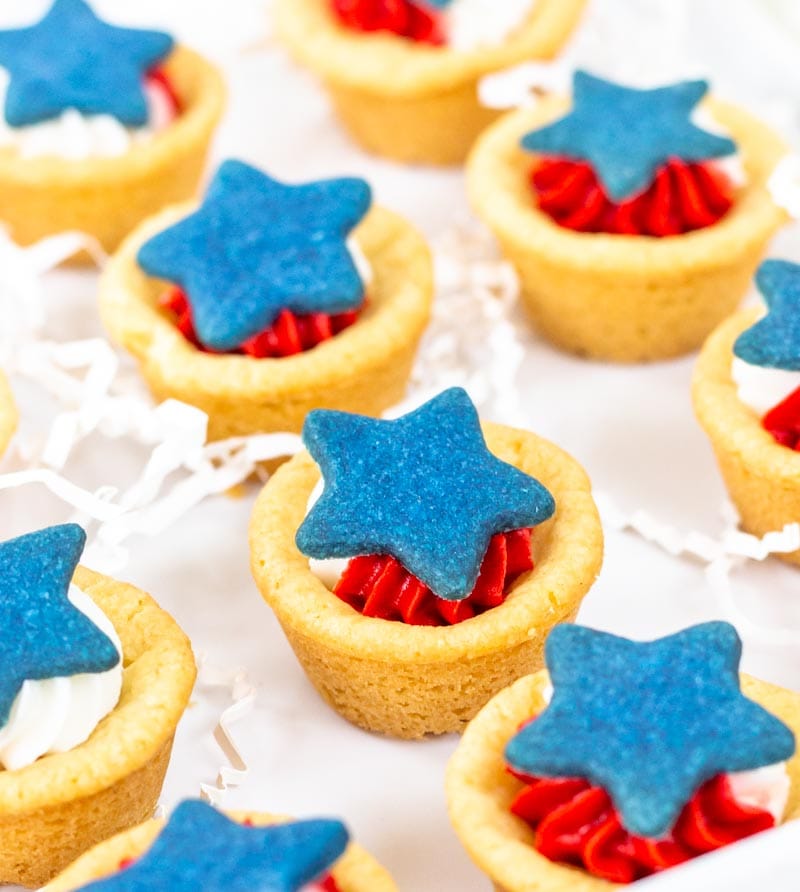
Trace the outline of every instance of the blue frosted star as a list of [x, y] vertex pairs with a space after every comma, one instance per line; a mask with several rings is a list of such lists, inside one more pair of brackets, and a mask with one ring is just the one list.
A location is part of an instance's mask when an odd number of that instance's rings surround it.
[[702, 784], [718, 774], [754, 769], [789, 759], [796, 749], [793, 734], [783, 723], [741, 693], [738, 671], [742, 645], [734, 628], [725, 622], [709, 622], [652, 642], [635, 642], [583, 627], [564, 625], [554, 628], [546, 643], [546, 660], [554, 690], [552, 701], [541, 714], [507, 744], [506, 759], [515, 769], [539, 777], [581, 777], [606, 789], [631, 834], [658, 838], [670, 830], [687, 802]]
[[245, 826], [233, 821], [200, 800], [188, 800], [179, 805], [146, 854], [131, 866], [108, 877], [89, 884], [83, 888], [97, 892], [150, 892], [154, 889], [193, 892], [295, 892], [326, 873], [345, 851], [348, 843], [348, 832], [341, 822], [333, 820], [310, 820], [264, 827]]
[[342, 412], [319, 410], [309, 413], [303, 429], [303, 441], [322, 471], [325, 490], [297, 532], [296, 543], [304, 554], [319, 559], [370, 554], [391, 554], [441, 598], [454, 601], [466, 598], [475, 586], [481, 564], [493, 534], [540, 524], [552, 515], [556, 506], [550, 493], [538, 481], [493, 455], [487, 448], [474, 405], [464, 390], [453, 387], [402, 418], [390, 422]]
[[234, 350], [251, 337], [268, 328], [284, 308], [301, 315], [316, 312], [335, 314], [359, 308], [364, 299], [364, 287], [346, 243], [347, 236], [370, 208], [371, 194], [368, 184], [360, 179], [335, 179], [294, 186], [282, 184], [243, 162], [228, 160], [220, 166], [200, 209], [142, 245], [137, 261], [147, 273], [181, 285], [191, 303], [197, 336], [204, 345], [216, 351]]
[[573, 80], [573, 107], [567, 115], [553, 123], [527, 134], [522, 141], [522, 147], [529, 151], [589, 162], [609, 195], [614, 201], [620, 202], [646, 190], [653, 183], [657, 171], [671, 158], [678, 158], [686, 162], [699, 162], [736, 153], [736, 145], [731, 139], [706, 132], [691, 122], [692, 112], [709, 89], [706, 81], [683, 82], [655, 89], [643, 90], [624, 87], [591, 75], [584, 71], [576, 71]]
[[84, 0], [55, 0], [48, 13], [34, 25], [19, 29], [0, 31], [0, 65], [8, 70], [10, 79], [5, 105], [5, 119], [11, 127], [29, 125], [57, 117], [67, 109], [76, 109], [85, 115], [110, 114], [127, 126], [142, 126], [148, 122], [148, 109], [144, 88], [144, 78], [148, 70], [167, 55], [174, 45], [170, 35], [155, 31], [124, 28], [111, 25], [98, 18]]
[[67, 595], [70, 583], [84, 548], [86, 537], [84, 531], [74, 523], [49, 528], [0, 543], [0, 718], [0, 728], [7, 723], [12, 705], [25, 680], [39, 680], [107, 671], [119, 663], [119, 654], [113, 642], [82, 613], [69, 602]]
[[768, 308], [768, 314], [752, 327], [741, 334], [733, 346], [735, 355], [746, 362], [759, 366], [800, 372], [800, 265], [785, 260], [767, 260], [761, 264], [756, 274], [756, 284]]

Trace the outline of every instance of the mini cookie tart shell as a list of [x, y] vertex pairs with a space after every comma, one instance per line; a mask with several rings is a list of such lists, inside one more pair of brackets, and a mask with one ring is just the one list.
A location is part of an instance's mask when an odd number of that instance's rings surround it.
[[[760, 315], [756, 308], [740, 311], [720, 325], [704, 345], [694, 372], [692, 394], [695, 414], [710, 440], [731, 499], [737, 507], [744, 529], [758, 536], [781, 529], [787, 524], [800, 521], [800, 453], [778, 443], [762, 425], [760, 417], [748, 406], [739, 400], [736, 385], [731, 376], [734, 343], [740, 334], [754, 324]], [[800, 550], [778, 556], [789, 562], [800, 565]]]
[[[446, 786], [450, 818], [457, 834], [475, 864], [493, 880], [496, 892], [600, 892], [620, 886], [590, 875], [582, 869], [549, 861], [534, 848], [534, 833], [528, 825], [510, 812], [510, 806], [520, 788], [519, 782], [507, 772], [503, 754], [506, 745], [525, 721], [545, 708], [543, 693], [549, 680], [545, 670], [519, 680], [491, 700], [467, 728], [447, 768]], [[800, 695], [743, 675], [742, 688], [744, 693], [784, 721], [796, 734], [800, 734]], [[800, 818], [800, 756], [795, 755], [787, 766], [791, 781], [791, 790], [784, 820]]]
[[377, 415], [403, 397], [420, 338], [428, 322], [433, 295], [432, 265], [429, 251], [422, 237], [402, 217], [375, 207], [353, 233], [372, 267], [374, 280], [367, 288], [367, 306], [354, 325], [305, 353], [278, 359], [257, 359], [240, 355], [214, 355], [197, 350], [158, 307], [158, 300], [168, 283], [150, 277], [137, 265], [137, 251], [146, 240], [194, 210], [193, 204], [169, 208], [137, 229], [108, 264], [100, 285], [100, 311], [109, 334], [138, 360], [145, 379], [157, 400], [172, 397], [199, 407], [208, 414], [210, 439], [275, 431], [300, 431], [307, 412], [317, 407]]
[[[164, 819], [152, 820], [117, 835], [91, 849], [45, 887], [41, 892], [71, 892], [90, 882], [107, 876], [117, 871], [121, 862], [127, 859], [136, 859], [147, 851], [164, 825]], [[368, 853], [355, 844], [351, 844], [337, 864], [331, 874], [341, 892], [397, 892], [397, 888], [387, 871]], [[250, 820], [254, 826], [262, 826], [285, 822], [291, 819], [260, 813], [234, 812], [229, 816], [240, 821]]]
[[13, 239], [26, 246], [48, 235], [70, 230], [85, 232], [97, 238], [106, 251], [111, 252], [138, 223], [167, 205], [190, 198], [195, 194], [205, 163], [209, 143], [223, 110], [225, 91], [220, 73], [209, 62], [189, 49], [178, 46], [162, 65], [182, 104], [181, 112], [164, 131], [131, 146], [122, 156], [71, 160], [55, 157], [24, 158], [14, 148], [0, 149], [0, 218], [10, 226]]
[[468, 190], [473, 208], [495, 234], [521, 280], [523, 304], [543, 335], [562, 349], [589, 357], [626, 363], [669, 358], [697, 349], [712, 329], [738, 306], [772, 235], [788, 218], [770, 197], [766, 181], [787, 149], [780, 137], [756, 119], [732, 105], [710, 100], [705, 106], [738, 143], [748, 182], [737, 192], [733, 208], [716, 224], [689, 234], [660, 238], [573, 232], [558, 225], [536, 207], [529, 177], [536, 156], [523, 151], [518, 142], [526, 133], [562, 116], [569, 106], [563, 98], [549, 97], [532, 109], [519, 110], [504, 117], [479, 139], [467, 167]]
[[401, 162], [446, 165], [462, 164], [477, 135], [497, 117], [499, 112], [482, 107], [478, 99], [477, 84], [484, 75], [533, 59], [550, 59], [556, 56], [576, 25], [585, 6], [585, 0], [538, 0], [524, 24], [502, 45], [463, 53], [423, 44], [387, 33], [360, 33], [340, 25], [326, 0], [278, 0], [275, 10], [276, 33], [298, 62], [310, 68], [324, 82], [338, 115], [356, 141], [369, 151]]
[[276, 614], [302, 666], [324, 699], [341, 715], [362, 728], [405, 739], [459, 731], [495, 693], [517, 678], [542, 667], [544, 640], [554, 624], [572, 619], [600, 570], [604, 538], [587, 475], [571, 457], [549, 442], [524, 431], [488, 424], [483, 426], [489, 448], [495, 455], [539, 479], [555, 496], [556, 515], [533, 532], [534, 570], [514, 583], [505, 603], [467, 621], [445, 628], [420, 627], [362, 616], [332, 594], [310, 570], [308, 560], [296, 547], [295, 534], [303, 519], [310, 494], [319, 479], [319, 470], [307, 453], [297, 455], [273, 476], [257, 501], [250, 527], [251, 567], [260, 592]]
[[122, 643], [124, 656], [124, 684], [118, 705], [99, 725], [87, 741], [67, 753], [47, 755], [24, 769], [0, 772], [0, 882], [38, 888], [85, 851], [100, 841], [152, 817], [164, 779], [176, 726], [189, 700], [196, 673], [194, 659], [188, 639], [173, 620], [149, 596], [129, 585], [78, 567], [74, 581], [108, 615]]
[[4, 453], [16, 429], [18, 418], [17, 412], [11, 391], [7, 380], [4, 375], [0, 372], [0, 457]]

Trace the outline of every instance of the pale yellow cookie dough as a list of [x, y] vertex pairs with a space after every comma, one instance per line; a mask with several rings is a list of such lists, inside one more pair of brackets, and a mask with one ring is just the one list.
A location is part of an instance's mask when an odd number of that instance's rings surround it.
[[537, 208], [529, 176], [536, 158], [519, 147], [523, 135], [565, 114], [569, 103], [562, 98], [549, 97], [532, 108], [508, 114], [480, 138], [467, 165], [468, 190], [473, 208], [495, 234], [506, 257], [514, 264], [521, 281], [523, 303], [540, 332], [558, 347], [588, 357], [631, 363], [668, 358], [697, 349], [712, 329], [738, 306], [773, 234], [788, 218], [774, 203], [765, 185], [775, 166], [788, 149], [780, 137], [754, 117], [732, 105], [710, 100], [704, 106], [738, 143], [748, 182], [738, 191], [734, 206], [717, 224], [685, 235], [658, 238], [573, 232], [558, 225]]
[[117, 707], [99, 725], [87, 741], [70, 752], [45, 756], [24, 769], [0, 771], [0, 882], [38, 888], [94, 844], [152, 817], [167, 767], [176, 726], [188, 703], [196, 673], [190, 642], [171, 617], [146, 594], [129, 585], [79, 567], [74, 580], [77, 586], [92, 598], [112, 622], [121, 641], [124, 655], [123, 691]]
[[[447, 768], [446, 785], [450, 818], [457, 834], [475, 864], [493, 880], [496, 892], [604, 892], [621, 886], [592, 876], [580, 868], [551, 862], [533, 847], [534, 834], [528, 824], [510, 812], [510, 807], [522, 785], [507, 772], [503, 755], [505, 747], [523, 722], [544, 709], [543, 691], [549, 680], [545, 670], [534, 675], [522, 678], [492, 699], [467, 728]], [[778, 717], [800, 736], [800, 695], [746, 676], [742, 676], [742, 691]], [[787, 763], [792, 785], [785, 820], [800, 818], [800, 755], [796, 755]]]
[[277, 34], [298, 62], [311, 69], [325, 84], [337, 113], [354, 138], [369, 151], [401, 162], [446, 165], [462, 163], [478, 134], [498, 116], [498, 112], [480, 106], [477, 93], [478, 81], [485, 75], [526, 61], [550, 59], [557, 55], [578, 22], [586, 0], [537, 0], [526, 22], [502, 45], [465, 52], [433, 47], [387, 33], [363, 33], [341, 26], [326, 0], [277, 0], [274, 13]]
[[[704, 346], [694, 372], [692, 395], [696, 415], [710, 440], [730, 496], [737, 508], [745, 530], [759, 536], [782, 529], [786, 524], [800, 522], [800, 453], [780, 444], [763, 428], [760, 418], [751, 408], [740, 401], [731, 374], [734, 342], [742, 332], [753, 325], [759, 317], [758, 309], [747, 309], [736, 314], [719, 326]], [[800, 550], [780, 557], [795, 564], [800, 564]]]
[[198, 350], [184, 338], [167, 314], [158, 309], [158, 300], [168, 285], [146, 275], [135, 260], [139, 247], [152, 236], [190, 213], [195, 206], [183, 205], [163, 211], [134, 232], [107, 266], [100, 285], [101, 316], [112, 338], [134, 355], [156, 399], [175, 398], [199, 407], [209, 415], [209, 437], [214, 440], [232, 436], [279, 431], [299, 432], [307, 413], [313, 408], [330, 408], [377, 415], [403, 397], [420, 338], [428, 322], [433, 295], [432, 262], [423, 238], [402, 218], [382, 208], [373, 208], [353, 233], [371, 265], [374, 279], [367, 289], [367, 307], [353, 326], [307, 352], [279, 359], [256, 359], [241, 355], [212, 355]]
[[7, 380], [4, 375], [0, 371], [0, 457], [4, 453], [16, 429], [18, 418], [17, 412], [12, 393]]
[[588, 477], [573, 459], [553, 444], [528, 432], [488, 424], [483, 427], [491, 452], [541, 481], [552, 492], [557, 505], [555, 516], [534, 531], [532, 549], [536, 568], [515, 582], [505, 603], [477, 617], [451, 627], [429, 628], [364, 617], [333, 595], [309, 569], [308, 559], [297, 550], [294, 536], [303, 519], [310, 494], [319, 478], [319, 469], [307, 453], [301, 453], [280, 468], [266, 486], [255, 506], [250, 530], [251, 566], [259, 591], [276, 614], [301, 664], [324, 699], [346, 719], [364, 728], [404, 739], [460, 731], [492, 695], [517, 678], [542, 667], [544, 640], [554, 624], [574, 619], [582, 600], [594, 582], [602, 562], [603, 536]]

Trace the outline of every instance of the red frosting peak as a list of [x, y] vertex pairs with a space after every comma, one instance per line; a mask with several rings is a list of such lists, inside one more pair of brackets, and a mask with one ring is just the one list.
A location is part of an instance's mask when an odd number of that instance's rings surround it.
[[796, 451], [800, 451], [800, 387], [793, 392], [782, 402], [768, 412], [761, 422], [763, 426], [774, 438], [779, 443]]
[[351, 29], [366, 32], [386, 31], [417, 42], [439, 45], [446, 43], [441, 14], [432, 9], [426, 10], [407, 0], [330, 0], [331, 8], [343, 25]]

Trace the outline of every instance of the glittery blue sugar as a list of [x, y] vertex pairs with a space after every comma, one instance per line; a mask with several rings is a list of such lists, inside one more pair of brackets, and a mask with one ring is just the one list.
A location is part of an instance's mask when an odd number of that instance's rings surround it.
[[265, 827], [252, 827], [238, 824], [205, 803], [189, 799], [179, 805], [148, 851], [130, 867], [82, 887], [93, 892], [151, 892], [156, 889], [178, 892], [298, 892], [302, 887], [326, 874], [344, 852], [348, 843], [348, 833], [343, 824], [335, 820], [309, 820]]
[[119, 663], [119, 654], [113, 642], [67, 599], [69, 586], [85, 544], [85, 533], [78, 525], [69, 524], [49, 528], [0, 543], [0, 680], [0, 729], [8, 722], [11, 707], [25, 680], [39, 680], [108, 671]]
[[607, 790], [630, 833], [655, 838], [669, 832], [687, 802], [702, 784], [718, 774], [754, 769], [789, 759], [795, 752], [794, 734], [783, 723], [741, 693], [739, 679], [741, 644], [734, 627], [724, 622], [710, 622], [652, 642], [635, 642], [582, 627], [563, 625], [552, 630], [546, 645], [546, 660], [554, 690], [552, 701], [536, 720], [525, 726], [508, 744], [505, 758], [515, 769], [539, 777], [582, 777]]
[[741, 334], [734, 345], [734, 355], [746, 362], [758, 366], [800, 372], [800, 265], [781, 260], [767, 260], [761, 264], [756, 275], [756, 284], [768, 308], [768, 314], [752, 327]]
[[241, 161], [224, 161], [212, 182], [201, 209], [147, 241], [139, 250], [138, 263], [148, 274], [179, 284], [189, 298], [198, 339], [207, 347], [221, 352], [235, 349], [270, 326], [284, 308], [298, 314], [316, 313], [336, 314], [359, 308], [364, 300], [364, 286], [346, 242], [350, 232], [363, 218], [371, 204], [371, 188], [361, 179], [333, 179], [295, 186], [283, 184]]
[[609, 196], [615, 201], [621, 202], [643, 192], [653, 183], [657, 171], [671, 158], [678, 158], [686, 162], [699, 162], [736, 153], [736, 145], [731, 139], [702, 130], [691, 121], [692, 112], [709, 89], [705, 81], [684, 82], [651, 90], [631, 89], [577, 70], [573, 82], [573, 107], [567, 115], [553, 123], [527, 134], [520, 144], [528, 151], [585, 161], [591, 164]]
[[303, 429], [303, 441], [322, 471], [325, 490], [297, 532], [296, 542], [302, 553], [315, 558], [340, 558], [368, 554], [391, 554], [441, 598], [463, 601], [474, 588], [490, 539], [496, 533], [538, 525], [554, 514], [555, 504], [550, 492], [538, 481], [493, 455], [487, 448], [474, 405], [465, 391], [453, 387], [402, 418], [391, 421], [320, 409], [309, 413]]
[[85, 115], [111, 115], [127, 126], [144, 126], [148, 121], [148, 109], [144, 87], [144, 80], [148, 70], [170, 53], [174, 44], [170, 35], [155, 31], [124, 28], [111, 25], [98, 18], [84, 0], [56, 0], [45, 17], [30, 27], [0, 31], [0, 65], [8, 70], [10, 78], [5, 104], [5, 118], [9, 125], [18, 127], [37, 123], [60, 116], [66, 109], [75, 109]]

